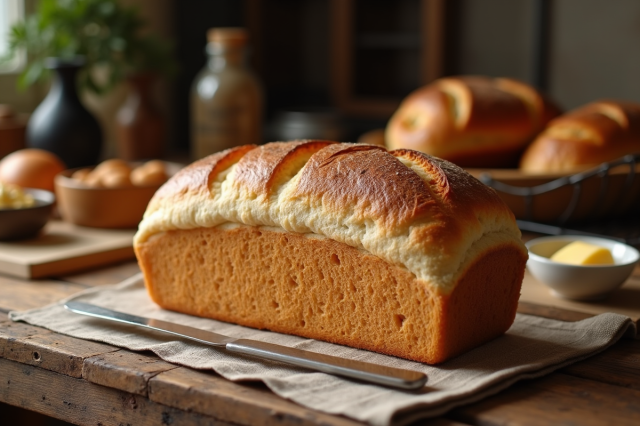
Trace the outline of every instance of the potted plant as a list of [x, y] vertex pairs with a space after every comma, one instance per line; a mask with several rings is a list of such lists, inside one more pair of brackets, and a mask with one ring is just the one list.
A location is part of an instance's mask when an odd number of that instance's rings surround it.
[[102, 136], [98, 123], [80, 103], [76, 89], [103, 95], [129, 76], [150, 73], [162, 73], [169, 74], [175, 69], [170, 45], [156, 37], [142, 33], [144, 22], [136, 9], [123, 6], [116, 0], [41, 0], [36, 13], [12, 27], [9, 37], [9, 51], [12, 56], [20, 49], [27, 49], [28, 63], [18, 80], [19, 86], [24, 87], [49, 78], [53, 70], [54, 78], [49, 94], [32, 115], [27, 130], [27, 145], [46, 149], [58, 154], [71, 168], [96, 163], [101, 152]]

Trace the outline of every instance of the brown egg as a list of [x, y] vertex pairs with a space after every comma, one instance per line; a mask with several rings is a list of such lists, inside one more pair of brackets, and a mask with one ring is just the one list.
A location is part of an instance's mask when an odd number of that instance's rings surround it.
[[101, 177], [101, 182], [104, 187], [109, 188], [114, 188], [129, 187], [133, 185], [130, 179], [130, 175], [127, 171], [121, 170], [115, 170], [111, 172], [103, 174]]
[[165, 164], [163, 161], [159, 160], [152, 160], [143, 164], [141, 167], [149, 171], [161, 171], [165, 173], [166, 173]]
[[0, 181], [7, 183], [18, 185], [24, 188], [36, 188], [54, 191], [54, 176], [65, 169], [65, 165], [56, 155], [47, 151], [38, 149], [23, 149], [13, 152], [0, 161]]
[[142, 186], [159, 185], [163, 183], [167, 180], [167, 176], [164, 170], [148, 169], [143, 165], [133, 170], [131, 174], [131, 181], [134, 185], [138, 186]]
[[99, 175], [109, 173], [116, 170], [126, 171], [128, 174], [131, 170], [131, 166], [125, 160], [119, 159], [110, 159], [102, 162], [94, 169], [92, 173]]
[[102, 176], [98, 174], [92, 172], [87, 175], [83, 181], [86, 185], [97, 188], [100, 188], [104, 186], [102, 183]]
[[80, 181], [84, 181], [88, 176], [91, 172], [91, 170], [87, 168], [83, 168], [85, 169], [80, 169], [75, 171], [71, 176], [72, 178]]

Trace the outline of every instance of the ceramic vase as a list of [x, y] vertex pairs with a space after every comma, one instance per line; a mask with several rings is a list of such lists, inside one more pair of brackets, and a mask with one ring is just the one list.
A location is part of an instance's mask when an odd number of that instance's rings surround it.
[[84, 64], [84, 60], [81, 56], [70, 59], [48, 58], [45, 65], [55, 73], [50, 90], [46, 97], [33, 113], [27, 125], [26, 138], [26, 147], [44, 149], [55, 154], [70, 168], [82, 167], [96, 164], [99, 160], [103, 142], [101, 127], [96, 119], [85, 107], [81, 102], [78, 96], [76, 81], [77, 74]]
[[126, 160], [144, 160], [163, 157], [165, 139], [165, 129], [164, 118], [152, 101], [151, 90], [156, 75], [149, 73], [141, 73], [128, 78], [130, 90], [127, 98], [117, 113], [116, 120], [116, 130], [118, 149], [118, 156]]

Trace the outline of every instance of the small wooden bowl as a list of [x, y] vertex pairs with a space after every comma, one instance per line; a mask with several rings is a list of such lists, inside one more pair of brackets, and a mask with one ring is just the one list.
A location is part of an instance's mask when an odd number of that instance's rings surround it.
[[149, 202], [160, 185], [146, 186], [136, 186], [116, 188], [97, 188], [91, 187], [71, 177], [75, 169], [63, 171], [55, 177], [55, 188], [60, 214], [64, 220], [82, 226], [102, 228], [136, 228], [141, 220]]

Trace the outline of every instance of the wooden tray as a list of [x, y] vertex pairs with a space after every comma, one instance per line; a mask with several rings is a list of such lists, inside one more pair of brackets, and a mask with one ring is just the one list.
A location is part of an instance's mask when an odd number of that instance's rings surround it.
[[65, 274], [128, 259], [135, 258], [132, 241], [136, 230], [111, 230], [82, 227], [68, 223], [54, 220], [49, 222], [39, 237], [34, 239], [11, 242], [0, 242], [0, 273], [6, 274], [29, 279]]

